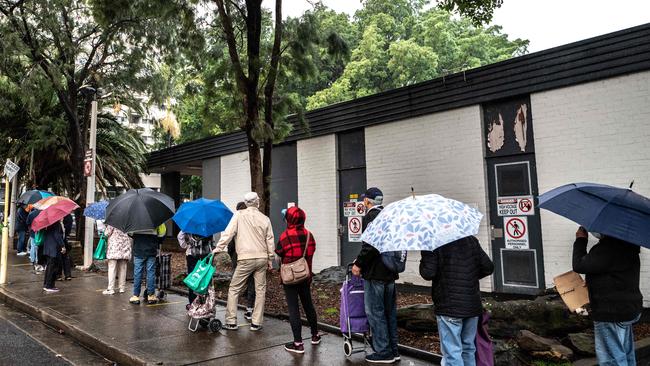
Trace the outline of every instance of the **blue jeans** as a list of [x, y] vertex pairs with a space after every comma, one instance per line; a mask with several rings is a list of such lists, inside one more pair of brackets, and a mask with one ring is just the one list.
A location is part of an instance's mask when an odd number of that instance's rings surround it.
[[437, 320], [439, 336], [443, 358], [442, 365], [447, 366], [476, 366], [475, 354], [476, 350], [475, 341], [477, 331], [478, 317], [464, 318], [457, 318], [445, 316], [436, 316]]
[[635, 354], [633, 330], [633, 325], [639, 320], [640, 315], [633, 320], [624, 322], [594, 322], [595, 347], [598, 361], [600, 366], [615, 366], [636, 365]]
[[364, 283], [364, 294], [365, 310], [369, 323], [372, 334], [373, 350], [383, 358], [391, 358], [398, 355], [398, 347], [396, 294], [394, 281], [387, 282], [372, 280], [366, 280]]
[[157, 257], [152, 256], [148, 257], [134, 257], [134, 281], [133, 292], [134, 296], [140, 296], [141, 290], [141, 284], [144, 270], [146, 265], [146, 287], [147, 295], [151, 295], [155, 294], [156, 258]]
[[36, 264], [38, 260], [38, 248], [34, 242], [34, 238], [33, 237], [29, 237], [30, 255], [30, 262], [34, 264]]
[[17, 251], [18, 253], [25, 252], [26, 252], [26, 243], [25, 239], [26, 233], [25, 231], [19, 231], [18, 234]]

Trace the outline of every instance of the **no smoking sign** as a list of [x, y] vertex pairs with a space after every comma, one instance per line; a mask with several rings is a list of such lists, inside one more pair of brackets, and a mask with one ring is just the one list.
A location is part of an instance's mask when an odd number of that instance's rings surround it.
[[523, 216], [518, 217], [504, 217], [504, 233], [505, 247], [509, 249], [528, 249], [529, 247], [528, 226], [527, 217]]

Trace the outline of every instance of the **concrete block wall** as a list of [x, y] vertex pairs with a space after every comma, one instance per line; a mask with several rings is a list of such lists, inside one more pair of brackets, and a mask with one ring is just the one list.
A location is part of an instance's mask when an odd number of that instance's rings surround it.
[[[625, 187], [634, 179], [634, 190], [650, 198], [650, 72], [643, 72], [531, 95], [539, 188], [541, 193], [564, 184], [576, 182], [594, 182]], [[552, 287], [552, 277], [571, 269], [571, 251], [577, 225], [570, 221], [542, 209], [542, 222], [546, 283]], [[650, 306], [650, 249], [641, 249], [641, 283], [645, 306]]]
[[221, 201], [234, 212], [237, 203], [243, 200], [243, 196], [251, 190], [250, 168], [249, 163], [248, 152], [242, 152], [221, 157], [221, 178]]
[[[481, 113], [479, 106], [474, 106], [371, 127], [365, 129], [366, 147], [366, 166], [368, 186], [377, 186], [384, 192], [386, 204], [409, 196], [411, 186], [420, 195], [435, 193], [473, 205], [485, 214], [478, 237], [485, 251], [491, 256], [490, 242], [488, 236], [487, 193], [485, 183], [485, 163], [483, 152]], [[419, 252], [411, 252], [406, 272], [400, 275], [400, 281], [423, 285], [427, 284], [419, 275]], [[482, 281], [482, 289], [488, 291], [492, 289], [492, 279], [488, 278]]]
[[316, 273], [325, 268], [339, 264], [339, 241], [337, 233], [338, 220], [338, 199], [336, 135], [328, 135], [320, 137], [297, 141], [298, 194], [298, 199], [301, 208], [305, 210], [307, 216], [306, 227], [312, 232], [317, 243], [317, 248], [313, 263], [313, 269]]

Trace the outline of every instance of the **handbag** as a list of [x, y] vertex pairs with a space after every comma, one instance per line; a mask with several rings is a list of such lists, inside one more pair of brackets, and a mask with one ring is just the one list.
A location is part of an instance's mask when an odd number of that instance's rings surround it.
[[477, 334], [475, 340], [476, 351], [475, 356], [477, 366], [494, 366], [494, 357], [492, 341], [488, 333], [488, 323], [490, 316], [487, 311], [483, 311], [478, 320]]
[[215, 272], [215, 268], [212, 264], [214, 254], [209, 255], [211, 256], [206, 257], [201, 260], [199, 260], [194, 269], [183, 281], [186, 286], [191, 290], [198, 294], [205, 294]]
[[44, 230], [40, 230], [36, 232], [34, 236], [34, 242], [35, 246], [40, 246], [43, 244], [45, 231]]
[[290, 285], [299, 284], [309, 279], [311, 275], [309, 267], [306, 259], [305, 258], [308, 249], [308, 245], [311, 238], [311, 232], [308, 232], [308, 234], [305, 246], [302, 257], [294, 262], [281, 264], [280, 272], [282, 283], [286, 285]]
[[107, 249], [106, 247], [107, 241], [106, 236], [102, 234], [100, 237], [97, 247], [93, 255], [93, 259], [98, 260], [105, 260], [106, 258], [106, 253]]

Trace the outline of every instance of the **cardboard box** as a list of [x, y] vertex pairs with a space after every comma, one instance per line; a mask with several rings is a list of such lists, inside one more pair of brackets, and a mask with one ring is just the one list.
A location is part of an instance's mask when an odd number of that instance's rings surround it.
[[586, 284], [582, 277], [577, 273], [573, 271], [570, 271], [557, 276], [553, 279], [558, 292], [569, 309], [573, 312], [589, 303], [589, 296]]

